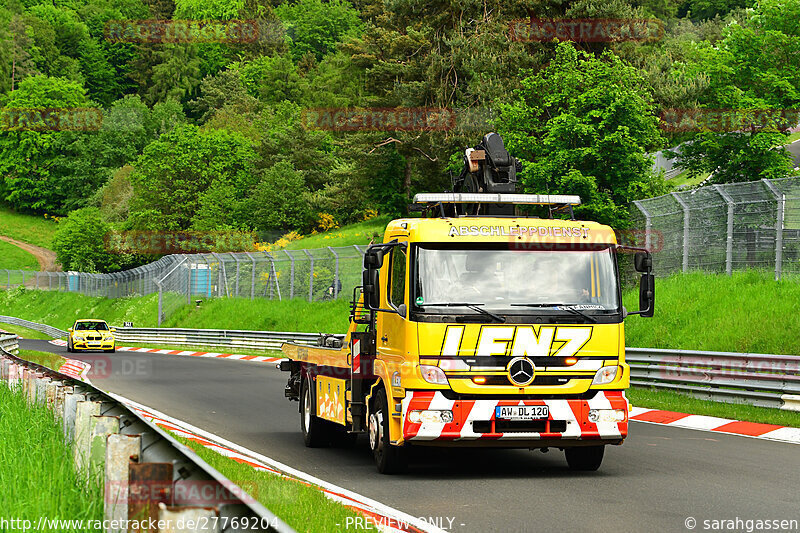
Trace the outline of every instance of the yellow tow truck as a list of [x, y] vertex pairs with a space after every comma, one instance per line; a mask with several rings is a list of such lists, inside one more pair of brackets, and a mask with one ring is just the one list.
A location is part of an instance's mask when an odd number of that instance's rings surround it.
[[[505, 149], [498, 134], [487, 134], [479, 145], [465, 152], [465, 169], [454, 183], [454, 192], [416, 195], [412, 207], [424, 216], [394, 220], [386, 228], [383, 242], [369, 246], [364, 256], [363, 283], [354, 289], [349, 328], [345, 337], [323, 337], [318, 347], [285, 342], [280, 369], [290, 373], [285, 396], [299, 402], [301, 428], [306, 446], [324, 446], [366, 432], [379, 473], [395, 473], [406, 469], [408, 446], [473, 446], [564, 450], [569, 468], [576, 470], [597, 470], [602, 461], [606, 444], [621, 444], [628, 434], [628, 403], [623, 391], [629, 386], [629, 366], [624, 362], [624, 318], [631, 314], [654, 316], [654, 280], [650, 252], [618, 245], [612, 228], [593, 222], [573, 220], [572, 207], [581, 203], [577, 196], [516, 194], [517, 162]], [[635, 269], [640, 273], [640, 311], [628, 311], [622, 306], [617, 256], [623, 249], [633, 252]], [[519, 214], [519, 206], [545, 206], [552, 218], [540, 218]], [[555, 213], [565, 213], [569, 219], [553, 218]]]

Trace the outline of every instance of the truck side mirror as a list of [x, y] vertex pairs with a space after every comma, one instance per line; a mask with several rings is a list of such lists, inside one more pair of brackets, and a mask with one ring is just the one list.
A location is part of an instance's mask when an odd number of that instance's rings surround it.
[[379, 270], [378, 268], [368, 267], [363, 272], [363, 292], [365, 307], [367, 309], [380, 309], [380, 299]]
[[642, 275], [640, 282], [639, 299], [639, 305], [640, 309], [639, 314], [643, 317], [654, 317], [655, 286], [655, 278], [653, 273], [646, 273]]
[[365, 269], [380, 269], [383, 264], [384, 250], [379, 248], [367, 250], [364, 255], [364, 260], [363, 264]]
[[636, 271], [642, 273], [648, 273], [652, 271], [652, 255], [648, 252], [640, 251], [635, 253], [634, 258], [634, 266]]

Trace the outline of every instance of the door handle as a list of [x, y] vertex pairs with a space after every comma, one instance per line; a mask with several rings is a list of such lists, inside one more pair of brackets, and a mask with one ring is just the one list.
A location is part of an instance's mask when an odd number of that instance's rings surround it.
[[388, 341], [388, 337], [387, 335], [383, 335], [381, 338], [381, 339], [383, 343], [387, 343]]

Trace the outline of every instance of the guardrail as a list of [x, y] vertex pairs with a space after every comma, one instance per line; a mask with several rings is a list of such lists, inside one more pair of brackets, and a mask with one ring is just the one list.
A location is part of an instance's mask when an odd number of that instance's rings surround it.
[[55, 338], [59, 338], [67, 336], [67, 332], [51, 326], [22, 319], [16, 317], [0, 315], [0, 323], [10, 324], [25, 327], [45, 334]]
[[637, 385], [679, 391], [703, 398], [732, 403], [747, 403], [752, 405], [800, 411], [800, 356], [725, 352], [697, 351], [642, 348], [626, 348], [626, 361], [631, 365], [631, 385]]
[[102, 473], [104, 482], [104, 518], [117, 524], [124, 520], [153, 520], [159, 527], [158, 531], [196, 530], [175, 525], [190, 520], [209, 525], [204, 531], [272, 531], [282, 533], [295, 533], [292, 529], [233, 482], [225, 477], [165, 431], [142, 417], [134, 410], [88, 383], [76, 380], [43, 366], [28, 362], [0, 349], [0, 383], [21, 390], [30, 402], [50, 407], [63, 425], [65, 436], [72, 446], [77, 469], [81, 472]]
[[[118, 342], [126, 343], [135, 342], [154, 344], [222, 347], [230, 350], [243, 349], [278, 350], [283, 342], [290, 342], [311, 345], [317, 345], [321, 335], [316, 333], [260, 331], [236, 330], [196, 329], [168, 328], [131, 328], [117, 327], [115, 336]], [[332, 335], [340, 340], [345, 335]]]
[[[800, 356], [640, 348], [627, 347], [626, 360], [631, 366], [631, 384], [635, 386], [651, 387], [682, 392], [703, 398], [732, 403], [747, 403], [752, 405], [800, 411]], [[219, 347], [229, 349], [262, 349], [277, 350], [284, 341], [317, 346], [322, 336], [343, 339], [345, 335], [333, 335], [299, 332], [283, 332], [170, 328], [129, 328], [119, 327], [116, 334], [118, 342], [135, 342], [155, 344]], [[41, 331], [45, 328], [60, 332], [57, 328], [0, 315], [0, 322], [13, 323]]]
[[19, 349], [18, 339], [17, 335], [4, 335], [0, 332], [0, 349], [15, 355], [18, 353]]

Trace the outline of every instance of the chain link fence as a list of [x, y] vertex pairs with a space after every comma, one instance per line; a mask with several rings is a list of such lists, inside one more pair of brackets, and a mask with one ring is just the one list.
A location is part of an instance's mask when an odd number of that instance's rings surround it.
[[659, 275], [696, 270], [731, 273], [732, 271], [751, 268], [774, 271], [776, 280], [800, 272], [800, 177], [707, 186], [635, 202], [631, 210], [635, 227], [643, 231], [643, 245], [652, 250]]
[[313, 301], [349, 298], [355, 286], [360, 285], [363, 256], [366, 246], [354, 246], [262, 252], [191, 254], [168, 255], [155, 262], [129, 270], [108, 274], [100, 274], [77, 272], [39, 272], [16, 270], [0, 270], [0, 285], [9, 289], [19, 286], [35, 289], [75, 292], [90, 296], [114, 298], [158, 294], [158, 307], [159, 325], [183, 305], [190, 304], [194, 298], [226, 297], [284, 299], [301, 298]]

